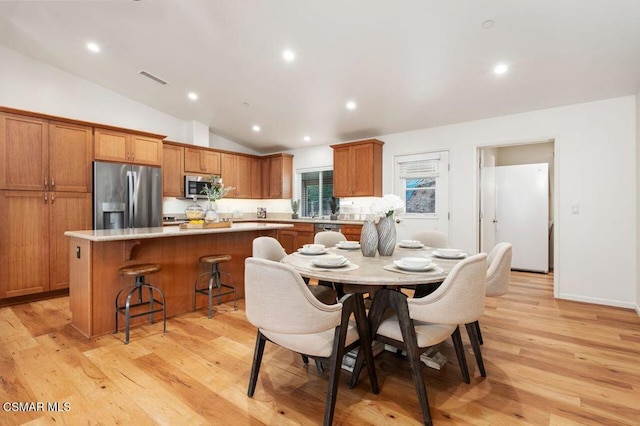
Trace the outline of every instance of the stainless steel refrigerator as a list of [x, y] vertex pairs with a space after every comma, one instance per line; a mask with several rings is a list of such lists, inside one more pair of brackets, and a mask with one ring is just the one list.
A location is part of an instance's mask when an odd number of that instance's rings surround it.
[[162, 226], [162, 173], [161, 168], [157, 167], [94, 161], [94, 229], [112, 229], [154, 227]]

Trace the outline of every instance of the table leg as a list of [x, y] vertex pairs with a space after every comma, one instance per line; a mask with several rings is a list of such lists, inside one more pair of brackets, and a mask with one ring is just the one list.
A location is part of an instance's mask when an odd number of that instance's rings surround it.
[[362, 293], [355, 293], [355, 306], [354, 313], [357, 327], [360, 338], [360, 349], [358, 353], [351, 380], [350, 387], [353, 388], [357, 382], [358, 377], [362, 367], [362, 363], [366, 362], [371, 384], [373, 394], [378, 394], [379, 390], [372, 349], [372, 338], [364, 304], [364, 298]]

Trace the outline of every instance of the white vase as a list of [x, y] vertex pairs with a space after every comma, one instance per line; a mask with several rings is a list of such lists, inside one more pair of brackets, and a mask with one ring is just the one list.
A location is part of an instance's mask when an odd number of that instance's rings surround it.
[[391, 256], [394, 251], [396, 243], [396, 232], [395, 221], [392, 215], [389, 217], [382, 217], [379, 221], [377, 226], [378, 236], [378, 251], [381, 256]]

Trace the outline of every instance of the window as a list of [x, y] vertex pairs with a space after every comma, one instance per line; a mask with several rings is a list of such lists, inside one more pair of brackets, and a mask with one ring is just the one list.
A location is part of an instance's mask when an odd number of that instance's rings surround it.
[[331, 214], [330, 201], [333, 196], [333, 170], [321, 170], [301, 173], [301, 215], [305, 217], [309, 217], [327, 215]]
[[441, 158], [440, 154], [435, 153], [433, 154], [422, 154], [397, 157], [396, 161], [398, 173], [398, 182], [403, 193], [406, 205], [406, 214], [411, 215], [427, 217], [434, 217], [438, 215], [438, 205], [439, 199], [438, 195], [440, 176], [440, 164]]

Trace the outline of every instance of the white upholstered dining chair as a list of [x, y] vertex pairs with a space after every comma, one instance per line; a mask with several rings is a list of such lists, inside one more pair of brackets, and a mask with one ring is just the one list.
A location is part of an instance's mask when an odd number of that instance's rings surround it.
[[427, 231], [421, 231], [416, 233], [412, 235], [411, 239], [420, 241], [423, 244], [428, 247], [437, 248], [449, 248], [450, 246], [447, 234], [442, 232], [433, 230]]
[[314, 244], [322, 244], [328, 247], [333, 247], [337, 244], [342, 241], [347, 241], [347, 238], [341, 232], [335, 231], [321, 231], [316, 233], [314, 237]]
[[[492, 249], [487, 258], [488, 269], [487, 270], [487, 279], [486, 296], [491, 297], [498, 297], [503, 295], [508, 291], [509, 285], [511, 265], [512, 255], [512, 244], [505, 242], [500, 242]], [[483, 344], [483, 340], [478, 320], [474, 324], [480, 345]]]
[[[403, 292], [387, 289], [379, 290], [376, 294], [369, 314], [374, 339], [406, 351], [409, 360], [412, 376], [425, 424], [432, 424], [420, 357], [421, 353], [451, 336], [464, 381], [470, 384], [470, 379], [459, 328], [459, 324], [465, 324], [469, 334], [481, 375], [485, 376], [480, 347], [473, 324], [483, 313], [487, 269], [486, 254], [482, 253], [459, 262], [451, 271], [443, 283], [432, 294], [419, 298], [408, 298]], [[362, 366], [357, 363], [354, 372], [355, 382]], [[385, 315], [385, 311], [390, 308], [394, 315]]]
[[[343, 354], [354, 347], [358, 343], [359, 337], [356, 327], [350, 325], [349, 318], [354, 308], [353, 295], [345, 295], [338, 303], [331, 305], [323, 304], [314, 297], [295, 269], [288, 265], [263, 259], [247, 258], [245, 262], [245, 290], [246, 314], [249, 322], [258, 328], [252, 367], [247, 395], [251, 398], [254, 394], [266, 342], [270, 341], [282, 347], [323, 362], [328, 362], [330, 366], [328, 387], [326, 399], [323, 425], [330, 425], [333, 419]], [[373, 391], [377, 394], [377, 381], [374, 368], [371, 364], [369, 371]]]

